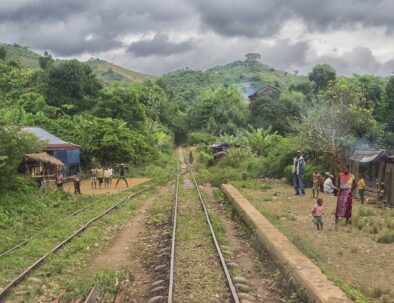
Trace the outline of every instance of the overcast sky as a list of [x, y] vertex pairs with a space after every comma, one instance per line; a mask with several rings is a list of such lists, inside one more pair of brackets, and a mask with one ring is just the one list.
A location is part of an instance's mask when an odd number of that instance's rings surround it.
[[291, 71], [298, 70], [306, 75], [317, 63], [328, 63], [334, 66], [340, 74], [367, 73], [390, 75], [394, 70], [394, 0], [167, 0], [0, 0], [0, 42], [24, 44], [41, 53], [46, 50], [57, 57], [85, 59], [98, 57], [137, 71], [159, 74], [181, 68], [204, 69], [242, 59], [247, 52], [259, 52], [263, 62], [273, 67]]

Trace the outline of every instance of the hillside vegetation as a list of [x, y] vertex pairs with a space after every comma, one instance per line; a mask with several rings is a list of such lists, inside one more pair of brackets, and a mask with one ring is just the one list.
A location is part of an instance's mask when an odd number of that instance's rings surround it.
[[152, 80], [156, 77], [149, 75], [145, 74], [136, 72], [119, 66], [100, 59], [90, 59], [85, 63], [92, 69], [93, 73], [97, 75], [97, 77], [105, 83], [110, 84], [119, 83], [124, 84], [141, 83], [146, 80]]
[[[106, 84], [110, 84], [118, 83], [125, 84], [142, 83], [143, 81], [156, 78], [153, 76], [136, 72], [98, 58], [93, 59], [93, 58], [83, 63], [88, 65], [100, 80]], [[21, 46], [17, 44], [12, 44], [14, 45], [0, 43], [0, 47], [5, 48], [7, 55], [6, 60], [20, 62], [25, 67], [35, 69], [40, 69], [39, 61], [40, 55], [25, 46]], [[65, 60], [56, 59], [56, 64], [57, 64]]]
[[277, 70], [257, 61], [252, 65], [245, 61], [236, 61], [226, 65], [213, 67], [205, 71], [197, 71], [186, 68], [163, 75], [160, 79], [160, 83], [172, 97], [177, 98], [176, 100], [189, 103], [205, 90], [212, 90], [221, 86], [232, 86], [238, 89], [244, 98], [246, 98], [260, 88], [266, 85], [271, 85], [276, 87], [282, 91], [287, 91], [291, 85], [295, 85], [307, 81], [307, 77], [293, 74], [281, 70]]
[[12, 44], [14, 45], [0, 43], [0, 48], [4, 48], [6, 51], [6, 60], [9, 61], [16, 61], [20, 62], [23, 66], [30, 68], [39, 68], [39, 64], [38, 59], [40, 55], [31, 50], [27, 47], [25, 46], [21, 46], [17, 44]]

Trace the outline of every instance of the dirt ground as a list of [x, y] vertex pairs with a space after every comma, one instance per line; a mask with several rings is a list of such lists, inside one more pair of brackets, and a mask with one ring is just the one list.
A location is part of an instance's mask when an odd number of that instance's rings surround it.
[[[351, 286], [360, 290], [369, 297], [373, 297], [374, 302], [394, 302], [394, 255], [394, 244], [380, 244], [374, 240], [373, 236], [359, 230], [354, 226], [346, 226], [343, 221], [336, 229], [334, 216], [336, 204], [336, 197], [329, 195], [323, 194], [325, 213], [325, 231], [318, 231], [312, 223], [311, 209], [315, 201], [311, 196], [310, 189], [305, 197], [294, 196], [292, 187], [277, 181], [263, 181], [273, 186], [272, 190], [262, 191], [242, 189], [241, 191], [263, 214], [267, 212], [276, 219], [276, 223], [288, 230], [292, 235], [300, 238], [317, 251], [324, 263], [339, 277], [343, 279]], [[353, 214], [355, 214], [360, 206], [359, 201], [353, 200]]]
[[[119, 192], [127, 188], [126, 183], [121, 179], [117, 187], [116, 184], [117, 179], [114, 179], [108, 188], [104, 188], [104, 184], [103, 183], [100, 189], [97, 181], [97, 188], [92, 188], [91, 179], [81, 181], [81, 193], [84, 195], [99, 195]], [[129, 187], [132, 187], [149, 181], [149, 178], [127, 178]], [[74, 186], [72, 182], [71, 182], [64, 185], [64, 190], [69, 193], [74, 193]]]
[[130, 274], [132, 278], [132, 284], [128, 292], [128, 297], [130, 302], [140, 303], [148, 301], [151, 295], [149, 290], [152, 282], [156, 281], [154, 273], [151, 269], [146, 267], [146, 259], [157, 250], [155, 247], [159, 234], [155, 234], [147, 224], [148, 214], [148, 210], [153, 204], [164, 196], [170, 194], [170, 186], [159, 188], [159, 191], [146, 200], [131, 221], [126, 224], [120, 232], [89, 264], [87, 271], [94, 273], [104, 269], [110, 268], [116, 270], [127, 270]]

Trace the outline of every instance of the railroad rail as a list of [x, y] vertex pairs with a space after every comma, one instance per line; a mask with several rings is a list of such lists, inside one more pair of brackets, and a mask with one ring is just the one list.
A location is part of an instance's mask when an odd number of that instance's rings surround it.
[[[233, 303], [241, 303], [239, 298], [233, 281], [229, 270], [227, 266], [211, 222], [209, 217], [209, 213], [195, 177], [193, 171], [191, 164], [183, 157], [189, 173], [193, 181], [194, 185], [199, 197], [199, 200], [204, 212], [206, 221], [209, 227], [212, 239], [222, 268], [226, 278], [227, 284], [230, 290]], [[179, 166], [179, 159], [178, 162], [178, 171], [176, 181], [175, 190], [173, 224], [173, 229], [171, 245], [171, 254], [169, 282], [168, 294], [167, 303], [173, 303], [174, 291], [174, 279], [175, 261], [176, 239], [177, 210], [178, 206], [179, 180], [180, 173]], [[182, 153], [181, 148], [178, 153]]]
[[[85, 223], [64, 240], [58, 243], [49, 251], [36, 260], [33, 264], [26, 268], [17, 276], [12, 279], [5, 287], [0, 290], [0, 302], [2, 302], [11, 289], [18, 285], [23, 279], [35, 269], [39, 267], [48, 257], [56, 252], [70, 242], [77, 236], [87, 229], [91, 224], [100, 219], [118, 207], [125, 202], [138, 196], [148, 191], [163, 182], [159, 181], [137, 192], [123, 198], [118, 202]], [[24, 245], [23, 241], [12, 249], [13, 250]], [[6, 252], [2, 253], [5, 254]]]
[[[43, 228], [38, 232], [34, 234], [19, 242], [10, 248], [5, 250], [4, 251], [0, 253], [0, 258], [22, 247], [32, 240], [43, 234], [47, 230], [52, 227], [56, 226], [60, 222], [65, 221], [65, 220], [77, 215], [78, 214], [93, 207], [95, 205], [94, 204], [90, 204], [75, 211], [70, 214], [69, 214], [64, 217], [59, 219]], [[96, 203], [103, 200], [107, 197], [103, 197], [98, 199], [95, 203]], [[129, 190], [131, 189], [127, 189], [122, 191], [120, 192], [124, 192]], [[170, 173], [167, 177], [168, 178], [172, 177]], [[154, 186], [160, 183], [161, 182], [157, 182]]]

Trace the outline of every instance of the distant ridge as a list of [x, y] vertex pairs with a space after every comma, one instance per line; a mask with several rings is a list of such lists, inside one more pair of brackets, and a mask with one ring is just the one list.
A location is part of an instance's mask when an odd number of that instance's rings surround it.
[[[97, 77], [107, 84], [112, 84], [116, 83], [127, 84], [140, 83], [146, 80], [155, 79], [155, 76], [139, 73], [97, 58], [98, 59], [91, 59], [84, 63], [90, 66]], [[23, 66], [34, 69], [39, 69], [39, 64], [38, 59], [40, 55], [32, 50], [28, 47], [15, 44], [8, 44], [0, 43], [0, 47], [4, 47], [7, 53], [6, 60], [12, 60], [19, 61]], [[55, 61], [61, 61], [60, 59]]]

